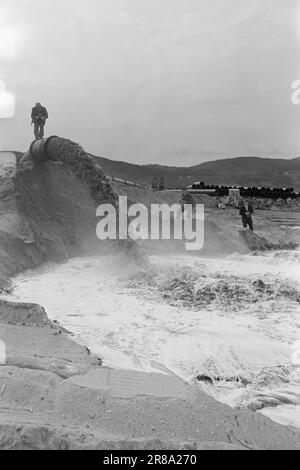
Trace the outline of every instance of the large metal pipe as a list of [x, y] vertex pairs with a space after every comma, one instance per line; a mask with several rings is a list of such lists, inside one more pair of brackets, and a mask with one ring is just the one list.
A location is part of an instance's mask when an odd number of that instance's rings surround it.
[[74, 161], [76, 158], [84, 156], [86, 161], [90, 158], [79, 145], [69, 140], [54, 135], [47, 138], [39, 139], [32, 142], [28, 150], [20, 160], [21, 164], [29, 167], [37, 163], [43, 163], [51, 160], [74, 165]]
[[24, 154], [20, 161], [20, 170], [32, 170], [35, 164], [51, 161], [60, 162], [71, 170], [78, 179], [90, 187], [91, 194], [95, 201], [100, 203], [104, 200], [110, 200], [115, 203], [117, 196], [109, 185], [101, 168], [94, 162], [92, 157], [86, 153], [80, 145], [67, 139], [56, 136], [52, 136], [48, 138], [36, 140], [31, 144], [28, 152]]
[[55, 139], [59, 139], [58, 138], [57, 136], [50, 136], [49, 138], [36, 140], [31, 143], [29, 150], [29, 152], [31, 156], [33, 161], [38, 162], [46, 161], [52, 159], [49, 150], [49, 146], [51, 142]]

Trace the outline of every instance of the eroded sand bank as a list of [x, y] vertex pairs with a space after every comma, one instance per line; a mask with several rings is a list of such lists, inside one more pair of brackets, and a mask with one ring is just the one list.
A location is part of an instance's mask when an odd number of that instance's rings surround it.
[[238, 412], [208, 396], [196, 386], [188, 385], [173, 375], [119, 371], [102, 367], [98, 359], [90, 355], [86, 349], [71, 341], [58, 325], [46, 321], [45, 313], [39, 306], [24, 306], [27, 312], [26, 321], [21, 307], [1, 302], [0, 333], [7, 346], [7, 364], [0, 368], [0, 444], [2, 449], [61, 449], [68, 448], [85, 449], [135, 449], [139, 448], [156, 449], [245, 448], [280, 449], [300, 447], [300, 433], [296, 430], [279, 425], [264, 417], [250, 412]]

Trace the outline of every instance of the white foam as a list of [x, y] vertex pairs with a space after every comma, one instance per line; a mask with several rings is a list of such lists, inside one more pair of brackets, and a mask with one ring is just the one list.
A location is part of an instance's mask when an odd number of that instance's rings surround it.
[[[104, 364], [118, 368], [165, 372], [157, 363], [162, 364], [183, 378], [189, 380], [199, 373], [229, 377], [237, 375], [251, 379], [264, 368], [273, 372], [279, 367], [291, 367], [292, 345], [300, 331], [300, 309], [291, 311], [291, 304], [284, 300], [274, 305], [268, 303], [254, 306], [244, 311], [236, 312], [209, 310], [193, 311], [175, 307], [141, 296], [125, 287], [118, 273], [118, 260], [106, 257], [89, 259], [73, 259], [63, 265], [50, 265], [38, 271], [25, 273], [14, 280], [14, 290], [9, 300], [38, 303], [44, 306], [50, 319], [58, 321], [75, 335], [76, 340], [87, 346], [104, 360]], [[200, 264], [205, 264], [210, 271], [231, 273], [235, 275], [257, 274], [262, 276], [279, 274], [299, 281], [299, 265], [295, 261], [274, 256], [244, 256], [236, 255], [226, 259], [210, 259], [198, 260], [194, 257], [152, 258], [153, 262], [165, 265], [170, 262], [193, 266], [197, 270]], [[209, 390], [219, 399], [233, 405], [244, 403], [249, 397], [249, 391], [233, 382]], [[282, 385], [271, 383], [266, 387], [266, 393], [270, 390]], [[258, 388], [251, 391], [251, 397], [257, 393]], [[295, 381], [295, 388], [299, 387], [299, 383]]]

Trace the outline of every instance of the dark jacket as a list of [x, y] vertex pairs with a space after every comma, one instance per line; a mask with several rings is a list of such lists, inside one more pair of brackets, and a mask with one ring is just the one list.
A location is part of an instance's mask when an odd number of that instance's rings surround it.
[[46, 108], [42, 106], [41, 107], [37, 107], [35, 106], [32, 110], [31, 117], [33, 122], [45, 122], [48, 117], [48, 113]]
[[243, 205], [240, 210], [239, 214], [244, 218], [245, 218], [249, 217], [248, 213], [250, 214], [250, 218], [251, 216], [254, 212], [253, 207], [249, 205], [248, 208], [248, 209]]

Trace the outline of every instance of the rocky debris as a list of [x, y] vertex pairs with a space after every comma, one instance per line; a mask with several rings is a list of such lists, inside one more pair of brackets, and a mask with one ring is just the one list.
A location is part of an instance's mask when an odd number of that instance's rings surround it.
[[[278, 199], [245, 197], [252, 205], [255, 210], [290, 211], [300, 211], [300, 197], [296, 198], [289, 198], [285, 199], [279, 198]], [[216, 203], [215, 206], [221, 208], [225, 209], [227, 207], [238, 207], [234, 202], [228, 202], [228, 197], [216, 197], [215, 199]]]
[[280, 198], [275, 200], [273, 199], [250, 199], [253, 204], [254, 209], [268, 210], [277, 211], [281, 210], [286, 211], [300, 211], [300, 199], [299, 197], [294, 199], [290, 198], [286, 199], [280, 199]]
[[300, 199], [299, 197], [296, 199], [289, 198], [287, 199], [280, 199], [268, 201], [268, 206], [269, 206], [271, 210], [283, 210], [300, 211]]

